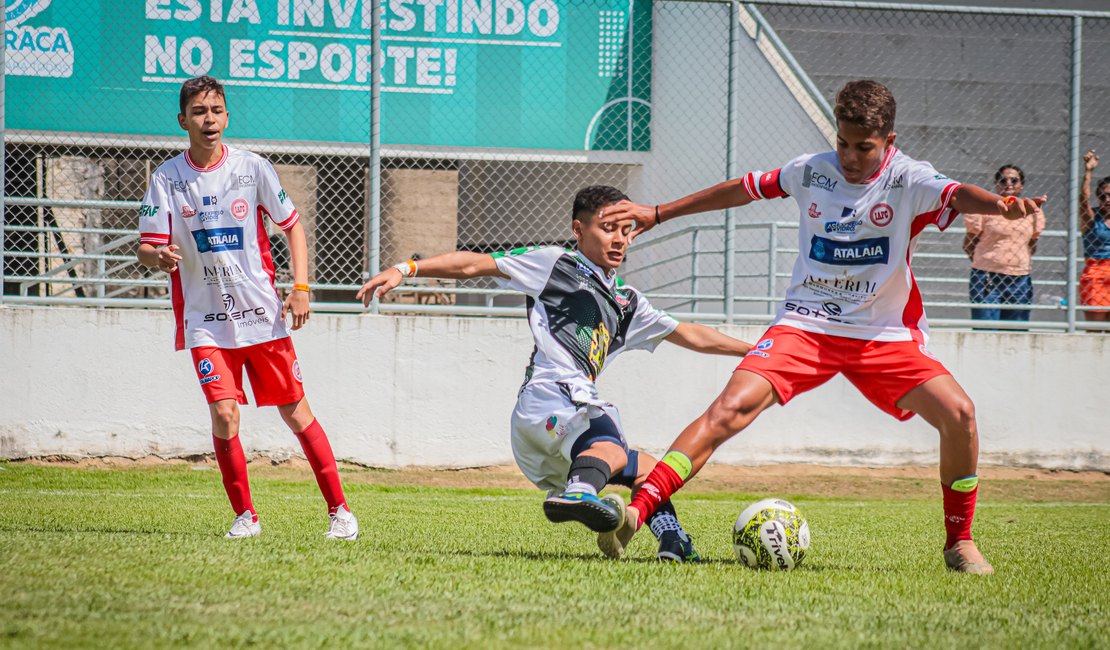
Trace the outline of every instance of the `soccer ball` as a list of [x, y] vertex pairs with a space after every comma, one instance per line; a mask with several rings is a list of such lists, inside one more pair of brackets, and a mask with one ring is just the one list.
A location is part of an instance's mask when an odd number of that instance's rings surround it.
[[802, 562], [810, 543], [810, 535], [808, 523], [795, 506], [785, 500], [772, 498], [761, 500], [750, 505], [742, 511], [733, 528], [733, 545], [738, 559], [750, 568], [789, 571]]

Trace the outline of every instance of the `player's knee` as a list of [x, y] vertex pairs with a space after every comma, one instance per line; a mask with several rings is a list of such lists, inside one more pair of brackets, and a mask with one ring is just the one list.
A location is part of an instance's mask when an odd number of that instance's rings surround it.
[[707, 415], [711, 429], [717, 437], [728, 437], [738, 432], [747, 426], [758, 413], [759, 409], [754, 399], [742, 392], [722, 394], [711, 406]]
[[976, 416], [974, 404], [970, 398], [965, 395], [953, 400], [949, 405], [947, 417], [949, 426], [947, 427], [951, 432], [970, 433], [976, 433]]
[[212, 417], [214, 428], [220, 431], [229, 433], [233, 435], [237, 433], [238, 429], [240, 414], [236, 404], [221, 403], [214, 406], [212, 410]]

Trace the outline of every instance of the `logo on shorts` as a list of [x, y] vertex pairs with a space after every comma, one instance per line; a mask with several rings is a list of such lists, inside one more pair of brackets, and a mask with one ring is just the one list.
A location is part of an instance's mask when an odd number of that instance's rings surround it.
[[298, 360], [295, 360], [292, 365], [292, 373], [294, 377], [298, 382], [303, 383], [301, 371]]
[[893, 220], [894, 214], [893, 208], [889, 205], [884, 203], [879, 203], [871, 208], [869, 215], [871, 222], [875, 225], [881, 227], [888, 225]]
[[243, 199], [236, 199], [231, 206], [231, 214], [238, 220], [243, 220], [248, 216], [249, 208], [247, 201]]
[[204, 358], [198, 363], [197, 367], [198, 371], [201, 375], [200, 384], [203, 385], [220, 379], [221, 375], [211, 375], [215, 370], [214, 365], [209, 358]]
[[758, 356], [764, 358], [769, 358], [770, 354], [766, 351], [771, 349], [773, 345], [773, 338], [768, 338], [760, 341], [754, 348], [750, 349], [746, 356]]

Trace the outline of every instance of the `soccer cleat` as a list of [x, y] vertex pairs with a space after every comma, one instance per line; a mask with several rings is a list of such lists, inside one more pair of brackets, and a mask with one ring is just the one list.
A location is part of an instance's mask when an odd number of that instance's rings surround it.
[[261, 531], [261, 527], [259, 522], [255, 521], [255, 514], [248, 510], [235, 518], [228, 533], [224, 536], [227, 538], [236, 539], [252, 537], [260, 535]]
[[661, 561], [682, 562], [691, 562], [696, 563], [702, 560], [693, 545], [692, 538], [679, 528], [662, 532], [659, 538], [659, 547], [657, 556]]
[[979, 553], [977, 548], [971, 540], [962, 540], [957, 542], [943, 553], [945, 562], [948, 569], [958, 572], [979, 575], [988, 575], [994, 573], [994, 567]]
[[340, 506], [334, 514], [329, 515], [329, 528], [325, 538], [352, 541], [356, 540], [359, 534], [359, 530], [357, 518], [344, 506]]
[[624, 519], [624, 500], [603, 500], [588, 492], [566, 492], [548, 497], [544, 502], [543, 507], [546, 516], [549, 521], [556, 523], [574, 520], [582, 523], [592, 530], [601, 533], [611, 531], [619, 527]]
[[623, 516], [621, 523], [617, 528], [611, 531], [600, 533], [597, 540], [598, 546], [605, 556], [614, 559], [620, 559], [636, 531], [634, 519], [629, 516], [620, 495], [611, 494], [601, 499], [620, 507]]

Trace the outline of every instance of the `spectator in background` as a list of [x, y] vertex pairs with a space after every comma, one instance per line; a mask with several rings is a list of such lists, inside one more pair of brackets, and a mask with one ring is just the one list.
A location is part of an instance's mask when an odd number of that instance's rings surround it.
[[[1079, 204], [1080, 229], [1086, 263], [1080, 279], [1080, 304], [1092, 306], [1110, 307], [1110, 222], [1110, 176], [1099, 179], [1096, 188], [1097, 208], [1092, 209], [1090, 202], [1090, 184], [1093, 171], [1098, 166], [1099, 158], [1092, 149], [1084, 155], [1084, 177], [1080, 185]], [[1084, 311], [1086, 321], [1110, 321], [1110, 310]]]
[[[1032, 258], [1039, 237], [1045, 226], [1045, 217], [1038, 207], [1034, 213], [1014, 220], [998, 215], [965, 214], [966, 233], [963, 246], [972, 264], [969, 286], [970, 301], [974, 304], [1030, 305], [1033, 301]], [[995, 192], [1004, 197], [1020, 197], [1023, 191], [1024, 173], [1017, 165], [1008, 164], [1001, 167], [995, 174]], [[1005, 309], [997, 307], [972, 308], [972, 318], [976, 320], [1013, 321], [1029, 321], [1030, 309]]]

